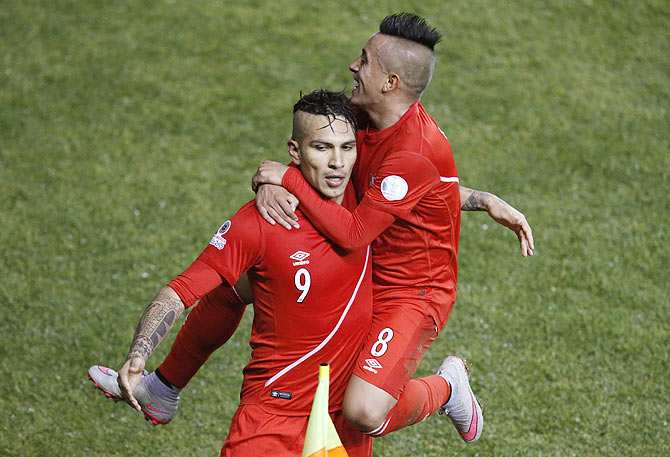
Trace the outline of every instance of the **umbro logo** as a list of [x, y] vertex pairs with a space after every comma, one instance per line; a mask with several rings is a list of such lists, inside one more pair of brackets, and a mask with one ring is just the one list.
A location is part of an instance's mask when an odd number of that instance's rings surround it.
[[293, 266], [305, 265], [310, 263], [309, 260], [304, 260], [311, 255], [309, 253], [302, 251], [299, 250], [290, 256], [289, 257], [297, 262], [293, 262]]
[[310, 256], [310, 254], [303, 251], [298, 251], [296, 252], [289, 257], [297, 261], [301, 261]]
[[382, 368], [382, 365], [375, 359], [366, 359], [365, 361], [366, 365], [362, 365], [364, 366], [362, 368], [372, 372], [372, 373], [377, 374], [378, 372], [377, 370]]

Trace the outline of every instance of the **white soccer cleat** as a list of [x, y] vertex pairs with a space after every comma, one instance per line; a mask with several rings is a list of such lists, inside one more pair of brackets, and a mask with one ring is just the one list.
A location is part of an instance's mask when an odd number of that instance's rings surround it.
[[449, 384], [451, 388], [450, 396], [448, 400], [443, 406], [439, 408], [439, 414], [446, 414], [450, 419], [462, 438], [467, 443], [471, 443], [476, 441], [480, 438], [484, 424], [481, 408], [470, 387], [468, 371], [464, 361], [460, 358], [455, 356], [451, 356], [444, 359], [436, 374], [443, 377]]
[[[154, 425], [165, 424], [169, 423], [175, 415], [177, 410], [179, 398], [177, 394], [176, 400], [164, 398], [151, 391], [146, 381], [148, 377], [145, 371], [140, 382], [133, 392], [133, 396], [137, 399], [146, 420], [150, 420]], [[117, 401], [121, 400], [121, 392], [118, 383], [118, 373], [113, 369], [101, 366], [95, 365], [89, 368], [88, 373], [89, 377], [98, 389], [99, 389], [108, 397]]]

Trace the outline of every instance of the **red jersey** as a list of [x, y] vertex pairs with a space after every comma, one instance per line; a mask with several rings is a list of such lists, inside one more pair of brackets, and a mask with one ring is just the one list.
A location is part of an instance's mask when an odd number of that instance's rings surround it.
[[251, 359], [244, 370], [244, 379], [241, 391], [241, 404], [255, 404], [270, 413], [280, 415], [309, 415], [318, 380], [318, 365], [325, 362], [331, 364], [330, 411], [341, 409], [342, 398], [358, 354], [369, 329], [372, 312], [370, 248], [349, 252], [336, 247], [303, 218], [300, 229], [288, 231], [278, 225], [272, 226], [262, 219], [253, 202], [249, 202], [221, 227], [208, 246], [189, 268], [169, 284], [188, 306], [225, 280], [233, 285], [246, 270], [254, 295], [254, 317], [250, 343], [252, 350]]
[[287, 170], [282, 185], [300, 200], [300, 206], [312, 223], [330, 239], [345, 248], [357, 248], [373, 241], [373, 277], [375, 301], [412, 297], [423, 297], [431, 303], [432, 313], [441, 329], [445, 322], [456, 298], [457, 258], [460, 224], [460, 195], [457, 170], [449, 142], [434, 120], [425, 111], [420, 103], [416, 101], [397, 123], [383, 130], [362, 129], [357, 132], [358, 159], [352, 176], [360, 204], [352, 214], [332, 202], [322, 200], [297, 170]]

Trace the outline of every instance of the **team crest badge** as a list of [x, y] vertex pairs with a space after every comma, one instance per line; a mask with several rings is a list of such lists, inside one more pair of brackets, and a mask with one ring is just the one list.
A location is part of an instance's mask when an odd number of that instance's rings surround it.
[[406, 181], [401, 177], [396, 175], [391, 175], [384, 178], [381, 184], [381, 190], [383, 195], [387, 200], [391, 201], [395, 201], [400, 200], [405, 197], [408, 191], [408, 185]]
[[230, 228], [231, 224], [231, 220], [227, 220], [219, 229], [211, 240], [209, 244], [215, 246], [218, 250], [222, 250], [226, 245], [227, 241], [223, 236]]
[[231, 221], [229, 220], [228, 220], [224, 222], [224, 223], [219, 229], [217, 233], [222, 235], [224, 234], [230, 229], [231, 225]]

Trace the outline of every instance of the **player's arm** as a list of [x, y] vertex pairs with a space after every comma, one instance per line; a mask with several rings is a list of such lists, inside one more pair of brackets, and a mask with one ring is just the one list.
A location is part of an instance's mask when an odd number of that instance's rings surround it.
[[[259, 213], [264, 220], [272, 225], [278, 223], [284, 228], [288, 230], [292, 228], [299, 228], [298, 218], [295, 211], [299, 203], [298, 199], [280, 185], [275, 185], [259, 181], [254, 174], [252, 181], [252, 189], [256, 194], [255, 200], [257, 209]], [[287, 167], [295, 167], [294, 163], [289, 163]]]
[[461, 210], [466, 211], [487, 211], [490, 217], [498, 223], [514, 231], [518, 238], [520, 245], [522, 256], [533, 255], [534, 245], [532, 230], [523, 214], [500, 198], [490, 193], [471, 189], [460, 185]]
[[185, 306], [181, 299], [171, 287], [165, 286], [158, 293], [144, 311], [137, 326], [125, 363], [119, 371], [119, 385], [123, 399], [139, 411], [141, 407], [131, 393], [139, 383], [147, 360], [169, 331], [178, 317], [183, 313]]
[[299, 228], [298, 219], [295, 210], [299, 204], [299, 200], [295, 196], [279, 185], [265, 184], [261, 184], [253, 190], [256, 192], [256, 206], [260, 215], [264, 220], [272, 225], [278, 223], [286, 229]]
[[132, 394], [135, 388], [139, 384], [146, 362], [156, 348], [171, 329], [174, 323], [184, 310], [212, 290], [221, 285], [223, 279], [216, 269], [200, 259], [211, 250], [206, 249], [188, 268], [174, 279], [166, 286], [161, 289], [144, 311], [137, 326], [125, 363], [119, 372], [118, 382], [122, 397], [125, 401], [136, 409], [140, 410], [139, 404]]
[[329, 239], [338, 245], [348, 250], [356, 250], [367, 246], [395, 221], [396, 216], [371, 205], [368, 199], [364, 198], [355, 210], [351, 212], [338, 203], [322, 198], [306, 180], [297, 169], [288, 169], [281, 184], [300, 200], [301, 209], [311, 223]]
[[[352, 212], [333, 202], [322, 198], [307, 182], [298, 169], [290, 168], [278, 163], [267, 161], [263, 163], [252, 180], [256, 184], [263, 183], [280, 184], [299, 199], [302, 210], [313, 224], [329, 239], [344, 248], [354, 250], [368, 245], [396, 220], [397, 216], [406, 212], [439, 180], [439, 176], [433, 166], [422, 157], [412, 154], [388, 157], [380, 169], [378, 182], [366, 192], [358, 207]], [[400, 179], [406, 184], [405, 193], [399, 200], [384, 198], [379, 186], [385, 176], [407, 179]]]
[[[160, 291], [145, 310], [137, 327], [125, 364], [119, 372], [119, 384], [124, 400], [139, 410], [139, 405], [132, 395], [134, 388], [139, 384], [146, 361], [171, 328], [179, 315], [188, 307], [226, 281], [228, 284], [244, 286], [245, 281], [240, 281], [240, 277], [251, 267], [261, 255], [263, 243], [262, 234], [255, 210], [243, 207], [233, 218], [222, 225], [205, 249], [191, 265]], [[241, 298], [247, 298], [252, 294], [243, 287]]]

